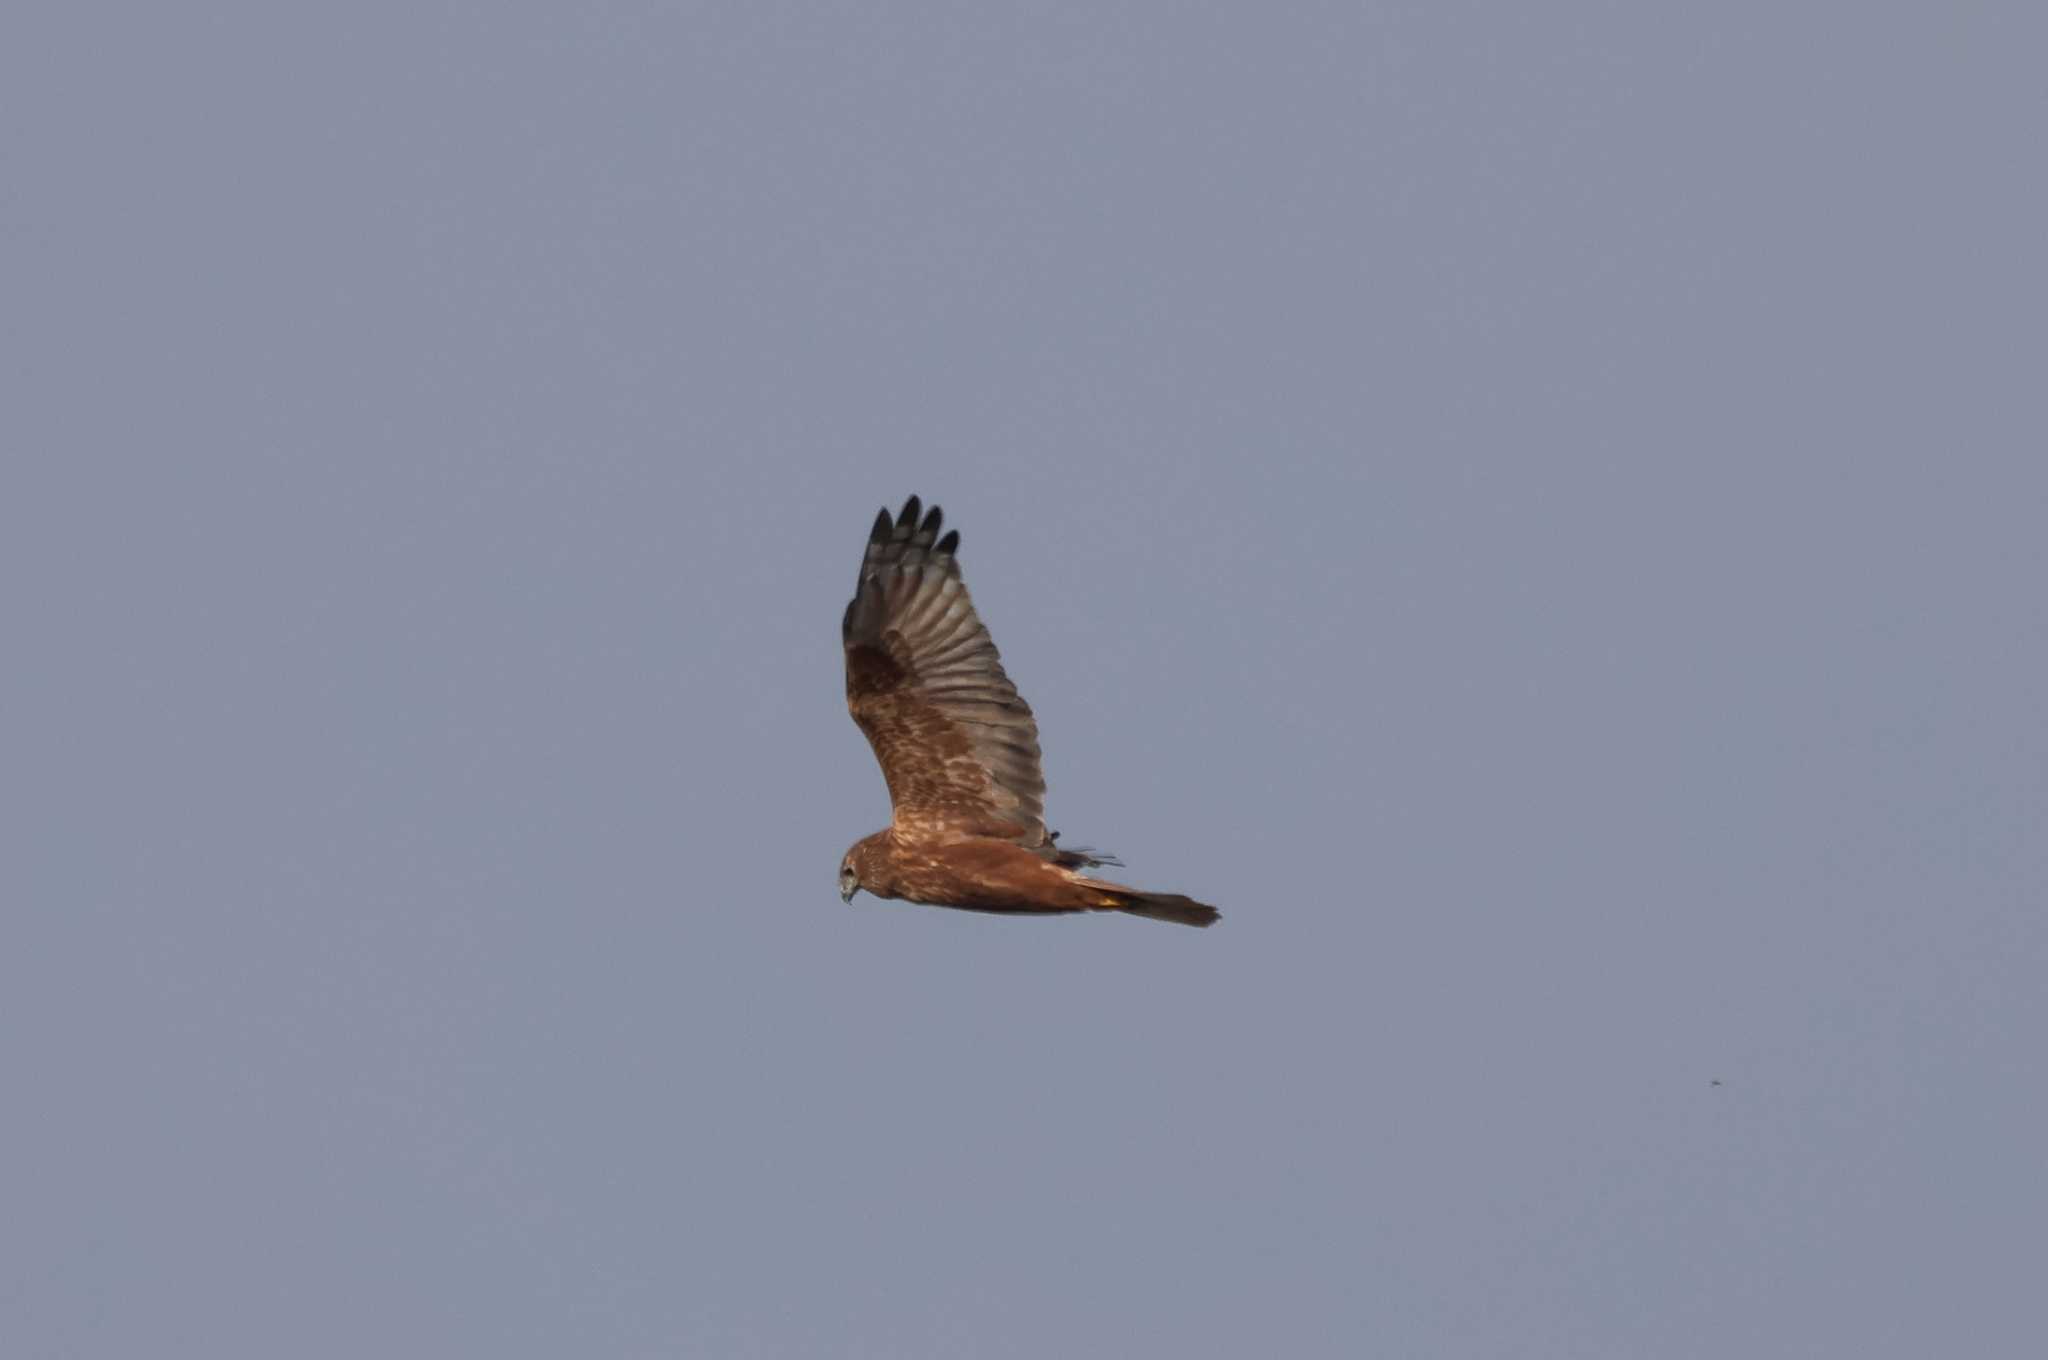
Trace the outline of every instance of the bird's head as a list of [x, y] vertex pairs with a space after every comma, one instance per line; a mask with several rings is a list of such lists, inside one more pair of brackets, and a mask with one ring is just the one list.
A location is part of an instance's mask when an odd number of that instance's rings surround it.
[[892, 870], [887, 844], [891, 831], [887, 828], [853, 843], [842, 858], [839, 869], [839, 884], [842, 900], [850, 903], [855, 894], [863, 890], [880, 898], [895, 898], [895, 876]]

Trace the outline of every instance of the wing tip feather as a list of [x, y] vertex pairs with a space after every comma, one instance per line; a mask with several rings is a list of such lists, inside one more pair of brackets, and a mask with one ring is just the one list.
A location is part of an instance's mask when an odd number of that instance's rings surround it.
[[947, 558], [957, 555], [960, 539], [958, 530], [950, 530], [939, 536], [944, 524], [943, 509], [935, 503], [927, 508], [919, 495], [913, 494], [906, 499], [899, 511], [892, 515], [885, 506], [878, 513], [867, 539], [870, 549], [895, 547], [899, 554], [920, 550], [931, 558]]

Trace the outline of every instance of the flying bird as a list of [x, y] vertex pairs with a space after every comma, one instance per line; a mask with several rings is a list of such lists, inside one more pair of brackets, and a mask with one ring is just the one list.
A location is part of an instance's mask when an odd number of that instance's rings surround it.
[[842, 625], [849, 709], [873, 747], [891, 795], [892, 825], [852, 844], [839, 866], [840, 894], [847, 903], [863, 889], [879, 897], [993, 913], [1037, 915], [1109, 910], [1203, 928], [1218, 920], [1218, 909], [1183, 896], [1134, 889], [1092, 876], [1086, 871], [1120, 862], [1098, 851], [1059, 847], [1043, 816], [1044, 779], [1034, 715], [1003, 670], [997, 649], [973, 606], [959, 570], [957, 530], [940, 535], [943, 513], [911, 496], [893, 520], [885, 507], [875, 520]]

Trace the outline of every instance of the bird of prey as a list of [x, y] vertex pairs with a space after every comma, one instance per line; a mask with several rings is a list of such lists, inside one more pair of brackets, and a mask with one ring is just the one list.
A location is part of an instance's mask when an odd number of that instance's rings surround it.
[[1044, 784], [1035, 719], [1001, 666], [998, 651], [972, 605], [958, 565], [958, 531], [939, 536], [943, 513], [911, 496], [893, 520], [885, 507], [875, 520], [842, 625], [849, 709], [876, 752], [892, 801], [892, 825], [853, 843], [838, 868], [841, 897], [848, 902], [863, 889], [879, 897], [993, 913], [1039, 915], [1108, 910], [1194, 926], [1209, 926], [1220, 916], [1216, 908], [1179, 895], [1142, 891], [1091, 876], [1087, 870], [1120, 862], [1101, 852], [1058, 846], [1042, 815]]

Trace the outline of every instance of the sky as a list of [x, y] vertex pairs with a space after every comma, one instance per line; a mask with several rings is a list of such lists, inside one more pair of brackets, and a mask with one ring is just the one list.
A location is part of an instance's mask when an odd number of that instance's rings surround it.
[[[682, 1356], [1993, 1357], [2037, 1354], [2048, 1021], [2048, 663], [2041, 48], [2048, 22], [2022, 5], [1560, 5], [23, 5], [1, 22], [0, 620], [9, 664], [0, 720], [0, 1351], [34, 1357]], [[838, 623], [874, 512], [913, 493], [944, 507], [978, 606], [1041, 725], [1053, 828], [1124, 857], [1129, 881], [1220, 905], [1206, 932], [1119, 916], [1014, 920], [836, 895], [839, 856], [889, 815], [873, 757], [844, 712]]]

